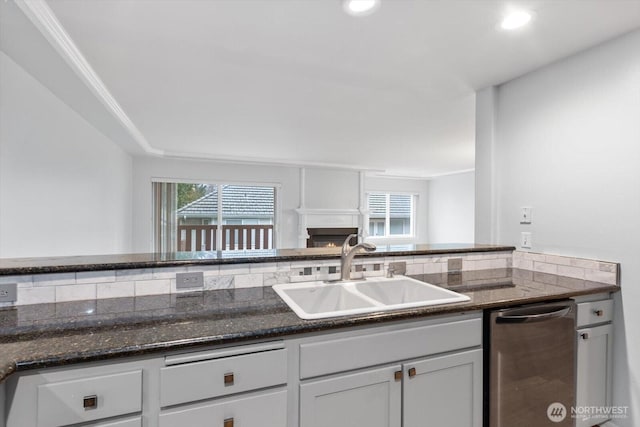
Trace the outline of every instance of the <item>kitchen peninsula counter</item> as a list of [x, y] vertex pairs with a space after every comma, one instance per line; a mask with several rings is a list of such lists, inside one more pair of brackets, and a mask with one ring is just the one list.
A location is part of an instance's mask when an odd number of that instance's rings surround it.
[[201, 291], [192, 293], [18, 306], [12, 309], [0, 310], [0, 382], [13, 372], [129, 356], [138, 356], [190, 348], [273, 339], [299, 334], [423, 318], [430, 316], [459, 313], [538, 302], [550, 301], [585, 295], [620, 291], [620, 286], [518, 269], [498, 269], [473, 271], [449, 274], [427, 274], [414, 277], [464, 293], [471, 298], [468, 302], [403, 310], [309, 321], [298, 318], [270, 287]]
[[[162, 253], [142, 253], [111, 255], [79, 256], [27, 258], [0, 258], [0, 276], [73, 272], [170, 267], [284, 262], [327, 260], [340, 258], [340, 247], [331, 248], [309, 248], [287, 249], [190, 252]], [[406, 245], [378, 245], [375, 252], [361, 254], [357, 257], [390, 257], [495, 252], [512, 251], [516, 248], [512, 246], [473, 244], [408, 244]]]

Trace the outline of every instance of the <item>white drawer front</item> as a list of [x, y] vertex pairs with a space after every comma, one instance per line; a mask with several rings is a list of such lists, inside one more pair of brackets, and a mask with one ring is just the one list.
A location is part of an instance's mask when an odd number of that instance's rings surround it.
[[588, 325], [609, 322], [613, 319], [613, 300], [608, 299], [606, 300], [587, 302], [578, 304], [577, 315], [577, 327], [580, 327]]
[[161, 406], [163, 407], [267, 387], [285, 384], [287, 375], [287, 359], [286, 350], [275, 350], [262, 352], [167, 367], [161, 369]]
[[482, 338], [482, 319], [470, 319], [407, 329], [334, 339], [316, 343], [300, 344], [300, 375], [302, 379], [338, 372], [361, 368], [460, 349], [480, 346]]
[[141, 411], [142, 381], [142, 370], [120, 373], [39, 385], [37, 389], [38, 398], [37, 417], [39, 427], [54, 427], [102, 419]]
[[186, 408], [175, 409], [161, 413], [159, 420], [159, 427], [283, 427], [287, 425], [287, 394], [285, 390], [270, 392], [212, 403], [190, 406]]
[[142, 417], [137, 417], [135, 418], [129, 418], [125, 420], [121, 420], [101, 423], [97, 424], [91, 424], [92, 427], [142, 427]]

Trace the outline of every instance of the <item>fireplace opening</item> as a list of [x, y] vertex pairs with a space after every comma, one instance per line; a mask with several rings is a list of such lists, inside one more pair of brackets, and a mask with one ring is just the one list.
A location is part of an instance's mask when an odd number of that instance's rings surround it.
[[[307, 248], [320, 247], [341, 247], [348, 235], [358, 233], [358, 228], [351, 228], [345, 227], [343, 228], [308, 228], [307, 232], [309, 236], [307, 240]], [[357, 237], [353, 237], [350, 241], [351, 246], [357, 244]]]

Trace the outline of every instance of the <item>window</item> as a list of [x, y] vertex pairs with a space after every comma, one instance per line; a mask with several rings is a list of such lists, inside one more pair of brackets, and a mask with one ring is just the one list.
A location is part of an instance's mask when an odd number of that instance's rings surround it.
[[368, 198], [369, 224], [369, 235], [375, 237], [411, 237], [414, 233], [414, 195], [385, 193], [369, 193]]
[[274, 237], [276, 190], [273, 186], [259, 186], [220, 184], [156, 182], [153, 186], [154, 196], [154, 249], [158, 252], [184, 252], [226, 250], [258, 250], [275, 248]]

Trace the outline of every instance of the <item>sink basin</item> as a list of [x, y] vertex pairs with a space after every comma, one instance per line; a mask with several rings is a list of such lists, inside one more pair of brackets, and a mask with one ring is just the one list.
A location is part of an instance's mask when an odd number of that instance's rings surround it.
[[468, 301], [469, 297], [440, 287], [403, 276], [397, 276], [392, 278], [369, 278], [365, 281], [348, 281], [332, 283], [326, 283], [321, 281], [274, 285], [273, 288], [276, 292], [301, 319], [315, 319], [393, 310]]
[[329, 285], [319, 282], [312, 282], [293, 286], [286, 289], [280, 289], [280, 291], [274, 286], [275, 290], [300, 317], [307, 318], [313, 318], [328, 317], [341, 314], [334, 314], [347, 311], [351, 313], [360, 313], [372, 307], [377, 307], [372, 302], [352, 292], [347, 288], [341, 286]]
[[434, 285], [409, 278], [397, 278], [396, 280], [382, 281], [368, 281], [356, 283], [355, 287], [358, 292], [387, 306], [394, 306], [401, 305], [405, 307], [409, 307], [440, 304], [465, 301], [471, 299], [466, 296]]

